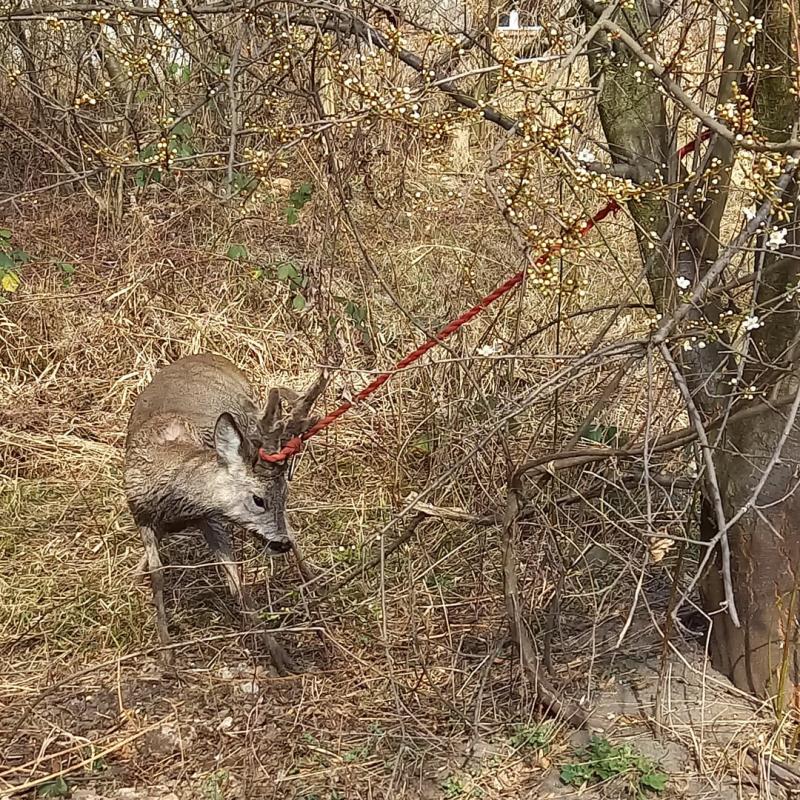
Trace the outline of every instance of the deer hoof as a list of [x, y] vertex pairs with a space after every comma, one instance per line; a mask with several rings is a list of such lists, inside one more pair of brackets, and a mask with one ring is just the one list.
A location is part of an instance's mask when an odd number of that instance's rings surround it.
[[272, 662], [277, 672], [280, 677], [286, 677], [301, 672], [299, 667], [284, 648], [273, 638], [269, 636], [266, 643], [269, 651]]

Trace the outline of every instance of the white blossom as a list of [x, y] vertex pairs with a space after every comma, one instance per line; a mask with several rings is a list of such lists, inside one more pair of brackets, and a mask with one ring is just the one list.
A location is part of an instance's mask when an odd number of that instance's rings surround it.
[[787, 230], [785, 228], [781, 229], [773, 229], [770, 233], [766, 245], [770, 249], [775, 250], [786, 243]]
[[746, 331], [750, 331], [754, 330], [763, 326], [763, 322], [759, 318], [758, 316], [752, 315], [743, 320], [743, 326]]
[[485, 357], [490, 357], [499, 353], [499, 348], [496, 343], [492, 344], [486, 344], [480, 347], [476, 351], [477, 355]]
[[676, 284], [680, 289], [684, 290], [688, 289], [691, 283], [687, 278], [683, 276], [679, 276], [676, 280]]
[[756, 214], [756, 209], [754, 204], [742, 209], [742, 213], [747, 221], [751, 221], [755, 218]]
[[577, 155], [578, 161], [582, 163], [591, 163], [596, 161], [596, 156], [592, 151], [587, 148], [583, 148]]

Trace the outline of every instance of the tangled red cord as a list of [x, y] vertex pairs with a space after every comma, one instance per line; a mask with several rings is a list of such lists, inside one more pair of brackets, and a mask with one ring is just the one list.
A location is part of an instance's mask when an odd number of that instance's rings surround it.
[[[300, 436], [295, 436], [277, 453], [268, 453], [260, 448], [259, 455], [262, 460], [273, 463], [278, 463], [299, 452], [304, 442], [329, 426], [357, 403], [364, 400], [378, 390], [393, 376], [418, 360], [426, 353], [449, 337], [500, 298], [520, 285], [523, 281], [527, 271], [523, 269], [511, 277], [483, 298], [478, 303], [445, 326], [420, 346], [396, 363], [391, 370], [383, 372], [356, 394], [354, 399], [343, 403], [333, 411], [325, 416]], [[578, 232], [579, 236], [583, 237], [598, 223], [612, 213], [616, 213], [620, 207], [616, 201], [612, 201], [586, 221]], [[699, 144], [710, 136], [711, 132], [706, 130], [694, 140], [683, 146], [678, 152], [678, 158], [682, 158], [696, 149]], [[535, 265], [540, 266], [562, 248], [561, 244], [555, 243], [536, 259]]]

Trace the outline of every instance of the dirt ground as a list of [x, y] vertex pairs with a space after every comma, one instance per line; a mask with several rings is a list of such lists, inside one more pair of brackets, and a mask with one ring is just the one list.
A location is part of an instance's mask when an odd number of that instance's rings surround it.
[[[182, 648], [172, 669], [146, 654], [88, 666], [80, 673], [5, 709], [2, 725], [15, 731], [3, 747], [4, 777], [53, 786], [41, 777], [62, 767], [73, 799], [143, 800], [147, 798], [425, 798], [482, 797], [537, 798], [634, 796], [624, 777], [593, 789], [565, 787], [559, 779], [559, 766], [593, 734], [632, 745], [669, 775], [669, 789], [659, 796], [680, 798], [735, 798], [760, 796], [747, 747], [762, 749], [771, 728], [769, 717], [703, 665], [702, 658], [668, 658], [664, 680], [659, 679], [659, 661], [617, 660], [611, 675], [600, 669], [593, 713], [584, 731], [556, 724], [552, 741], [544, 748], [515, 747], [507, 726], [486, 720], [474, 726], [459, 716], [426, 678], [396, 664], [389, 676], [363, 654], [348, 653], [336, 630], [327, 629], [322, 642], [308, 630], [283, 636], [301, 655], [308, 672], [299, 677], [279, 679], [257, 659], [247, 657], [230, 634], [219, 632], [216, 640]], [[528, 709], [526, 699], [508, 678], [508, 657], [499, 659], [485, 685], [483, 702], [512, 719], [508, 706]], [[761, 764], [768, 777], [770, 764]]]
[[[123, 607], [110, 608], [101, 591], [84, 600], [81, 634], [69, 628], [58, 604], [48, 605], [45, 597], [4, 649], [1, 722], [3, 796], [44, 793], [84, 800], [223, 798], [492, 798], [631, 797], [630, 780], [624, 776], [595, 788], [566, 787], [558, 774], [593, 734], [632, 747], [669, 775], [662, 797], [731, 798], [771, 796], [760, 792], [748, 749], [763, 753], [774, 728], [768, 709], [760, 709], [707, 667], [700, 648], [689, 643], [662, 661], [661, 643], [646, 620], [637, 619], [628, 632], [624, 656], [612, 646], [620, 626], [592, 630], [596, 658], [577, 653], [565, 692], [590, 688], [592, 715], [581, 731], [534, 708], [529, 687], [521, 679], [509, 646], [487, 646], [492, 636], [463, 616], [459, 621], [457, 596], [450, 592], [449, 638], [426, 637], [420, 623], [410, 624], [408, 641], [382, 640], [374, 613], [363, 615], [373, 598], [328, 605], [322, 614], [309, 595], [305, 609], [272, 618], [282, 625], [278, 637], [304, 669], [301, 675], [280, 679], [271, 668], [257, 640], [241, 634], [220, 576], [194, 542], [175, 542], [166, 555], [172, 565], [179, 554], [192, 569], [169, 570], [169, 613], [176, 644], [174, 664], [165, 666], [154, 648], [147, 582], [133, 573], [138, 551], [131, 536], [105, 564]], [[261, 561], [255, 555], [246, 561], [257, 602], [264, 607], [299, 582], [294, 564], [283, 560]], [[134, 624], [148, 620], [118, 651], [92, 652], [94, 642], [120, 623]], [[453, 648], [448, 671], [436, 647]], [[73, 581], [72, 565], [65, 563], [60, 580]], [[5, 590], [21, 578], [5, 574]], [[76, 581], [71, 590], [81, 597], [83, 588]], [[559, 651], [556, 663], [568, 661], [567, 653]], [[760, 764], [766, 779], [772, 766]]]
[[[783, 791], [766, 754], [782, 751], [782, 733], [767, 709], [757, 708], [705, 665], [702, 639], [687, 632], [664, 656], [660, 634], [676, 551], [641, 572], [647, 549], [636, 507], [624, 493], [586, 513], [544, 509], [522, 525], [518, 553], [527, 620], [560, 691], [594, 709], [588, 726], [580, 731], [538, 706], [508, 641], [497, 527], [426, 516], [405, 545], [382, 557], [408, 520], [394, 520], [410, 493], [439, 480], [430, 502], [464, 510], [464, 518], [498, 511], [506, 478], [500, 440], [466, 463], [458, 459], [486, 439], [485, 426], [495, 412], [502, 360], [476, 374], [459, 371], [495, 333], [495, 318], [474, 326], [445, 355], [391, 381], [376, 404], [354, 410], [346, 422], [315, 440], [301, 459], [292, 487], [290, 510], [307, 562], [322, 577], [323, 597], [304, 588], [293, 559], [266, 559], [245, 541], [236, 547], [263, 618], [304, 669], [288, 679], [274, 676], [252, 636], [243, 634], [221, 577], [195, 538], [174, 539], [167, 549], [168, 615], [176, 644], [171, 668], [158, 657], [148, 583], [134, 573], [142, 550], [120, 487], [121, 444], [130, 403], [158, 365], [184, 352], [219, 351], [245, 367], [262, 389], [271, 377], [300, 389], [316, 370], [314, 317], [293, 315], [290, 295], [224, 256], [203, 224], [203, 208], [168, 206], [119, 230], [101, 228], [80, 205], [57, 204], [12, 221], [14, 233], [33, 255], [17, 294], [0, 308], [0, 459], [0, 796], [72, 797], [76, 800], [218, 800], [269, 798], [284, 800], [636, 797], [632, 752], [666, 775], [666, 786], [649, 797], [724, 798], [774, 797]], [[398, 271], [398, 292], [436, 323], [452, 316], [505, 276], [508, 262], [499, 256], [481, 263], [479, 286], [463, 280], [459, 260], [444, 260], [421, 276]], [[360, 330], [348, 329], [347, 363], [325, 408], [420, 341], [418, 334], [373, 286], [381, 334], [368, 348]], [[631, 745], [624, 768], [598, 787], [566, 786], [559, 777], [593, 734], [616, 746]], [[315, 232], [309, 228], [267, 246], [268, 218], [236, 232], [252, 253], [313, 251]], [[586, 375], [559, 399], [564, 429], [594, 401], [599, 375]], [[536, 348], [518, 364], [511, 399], [559, 367]], [[454, 227], [426, 233], [436, 246], [459, 253], [482, 252], [481, 231]], [[414, 241], [400, 242], [393, 218], [375, 228], [374, 251], [388, 259]], [[615, 424], [635, 428], [644, 397], [634, 375]], [[518, 419], [519, 441], [553, 415], [546, 397]], [[654, 507], [647, 524], [673, 533], [681, 508]], [[653, 430], [675, 423], [675, 407], [666, 401], [650, 411]], [[568, 563], [555, 622], [548, 616], [562, 556]], [[531, 319], [543, 319], [552, 301], [532, 296], [523, 312]], [[649, 321], [632, 313], [619, 323], [626, 336]], [[76, 266], [67, 281], [56, 266], [67, 254]], [[342, 269], [336, 290], [344, 295], [351, 270]], [[597, 565], [584, 555], [594, 547], [607, 555]], [[581, 347], [577, 330], [566, 347]], [[751, 764], [748, 747], [763, 759]]]

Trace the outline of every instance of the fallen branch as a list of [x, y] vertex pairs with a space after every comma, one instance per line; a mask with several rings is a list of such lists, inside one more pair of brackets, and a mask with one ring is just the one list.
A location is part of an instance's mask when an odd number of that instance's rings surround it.
[[99, 762], [107, 756], [124, 748], [156, 729], [162, 724], [163, 720], [158, 721], [124, 738], [114, 744], [96, 751], [92, 749], [89, 755], [76, 763], [40, 778], [32, 779], [18, 785], [8, 785], [0, 788], [3, 797], [9, 797], [38, 788], [56, 778], [76, 772]]

